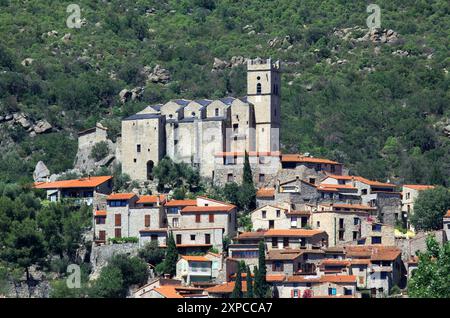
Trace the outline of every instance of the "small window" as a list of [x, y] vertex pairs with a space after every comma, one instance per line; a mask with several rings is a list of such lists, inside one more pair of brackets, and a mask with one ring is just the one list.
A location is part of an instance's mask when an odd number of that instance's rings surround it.
[[259, 182], [264, 182], [265, 180], [265, 174], [259, 174]]
[[279, 218], [281, 214], [281, 211], [280, 210], [276, 210], [276, 214], [277, 218]]
[[264, 220], [267, 216], [267, 213], [264, 209], [262, 212], [262, 217]]
[[234, 181], [234, 177], [233, 174], [228, 174], [227, 177], [227, 182], [233, 182]]
[[140, 153], [141, 151], [141, 146], [139, 143], [137, 146], [137, 152]]
[[195, 117], [196, 115], [195, 111], [194, 113], [193, 111], [191, 114], [192, 117]]
[[362, 189], [361, 195], [362, 194], [363, 195], [367, 195], [368, 192], [367, 189]]
[[320, 225], [320, 221], [317, 221], [316, 224], [316, 225], [319, 229]]
[[145, 219], [144, 224], [145, 222], [144, 226], [146, 227], [150, 227], [150, 215], [145, 215]]
[[201, 221], [201, 215], [200, 214], [196, 214], [195, 219], [196, 223], [200, 223]]
[[115, 226], [121, 226], [121, 214], [115, 214]]
[[374, 236], [371, 240], [372, 244], [381, 244], [382, 242], [382, 237]]
[[195, 241], [196, 237], [196, 235], [190, 235], [190, 239], [191, 241]]
[[210, 213], [212, 214], [209, 214], [209, 223], [214, 223], [214, 214]]
[[354, 225], [358, 225], [360, 221], [360, 219], [358, 218], [354, 218]]
[[135, 164], [137, 161], [137, 159], [135, 158], [133, 160]]
[[219, 110], [217, 107], [215, 110], [215, 115], [216, 117], [219, 116]]
[[257, 83], [256, 90], [256, 94], [259, 95], [262, 93], [262, 88], [261, 83]]
[[121, 238], [122, 237], [121, 234], [121, 230], [122, 229], [119, 228], [115, 229], [115, 238]]

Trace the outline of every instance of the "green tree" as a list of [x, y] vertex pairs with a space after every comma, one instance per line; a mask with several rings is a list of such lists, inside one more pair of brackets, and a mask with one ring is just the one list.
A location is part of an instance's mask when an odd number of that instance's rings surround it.
[[89, 297], [94, 298], [124, 298], [126, 295], [126, 291], [124, 288], [124, 281], [122, 273], [120, 269], [114, 266], [106, 265], [102, 270], [98, 279], [95, 280], [90, 288], [88, 293]]
[[155, 266], [159, 264], [164, 260], [165, 254], [164, 250], [157, 245], [159, 244], [155, 241], [151, 241], [153, 242], [146, 243], [143, 248], [139, 249], [138, 256], [141, 258], [146, 262]]
[[423, 230], [425, 231], [442, 229], [443, 216], [445, 215], [446, 211], [450, 209], [450, 190], [440, 186], [433, 189], [421, 191], [415, 201], [413, 213], [411, 216], [411, 222], [416, 230]]
[[96, 161], [99, 161], [104, 158], [109, 154], [109, 147], [107, 142], [105, 141], [101, 141], [97, 143], [92, 147], [89, 157], [94, 160]]
[[239, 265], [238, 270], [235, 281], [234, 288], [230, 297], [231, 298], [235, 298], [239, 299], [243, 297], [242, 284], [242, 266]]
[[148, 267], [146, 263], [141, 259], [137, 257], [130, 257], [126, 255], [120, 254], [112, 257], [109, 262], [109, 265], [117, 268], [120, 270], [122, 275], [124, 288], [128, 289], [131, 285], [141, 285], [147, 282], [148, 276]]
[[249, 156], [247, 151], [245, 151], [244, 165], [243, 170], [243, 184], [248, 184], [254, 186], [252, 172], [249, 160]]
[[249, 266], [247, 266], [246, 276], [247, 290], [246, 297], [249, 298], [254, 298], [253, 287], [253, 280], [251, 271]]
[[29, 280], [29, 267], [34, 264], [42, 262], [47, 253], [44, 243], [44, 238], [41, 231], [39, 230], [35, 220], [28, 218], [21, 222], [17, 221], [12, 221], [10, 231], [6, 234], [6, 238], [4, 242], [4, 246], [0, 252], [0, 257], [13, 265], [16, 265], [24, 269], [26, 273], [27, 280]]
[[168, 242], [167, 247], [166, 254], [164, 262], [164, 273], [174, 276], [176, 275], [176, 264], [178, 260], [178, 253], [175, 242], [174, 237], [172, 232], [170, 232], [167, 241]]
[[441, 247], [434, 237], [430, 235], [427, 239], [427, 250], [422, 253], [418, 253], [419, 258], [418, 267], [412, 272], [412, 276], [408, 283], [408, 293], [410, 297], [425, 298], [450, 298], [450, 243], [448, 242]]

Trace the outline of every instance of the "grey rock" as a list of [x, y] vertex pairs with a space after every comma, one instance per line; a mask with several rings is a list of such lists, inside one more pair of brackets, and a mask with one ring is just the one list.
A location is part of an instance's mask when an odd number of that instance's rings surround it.
[[9, 121], [13, 119], [13, 116], [9, 114], [10, 115], [6, 115], [4, 118], [5, 121]]
[[50, 171], [42, 161], [39, 161], [36, 165], [35, 169], [33, 173], [33, 178], [35, 182], [44, 181], [48, 180], [47, 179], [50, 175]]
[[0, 122], [3, 122], [5, 120], [4, 116], [0, 116]]
[[46, 132], [52, 129], [52, 126], [48, 121], [44, 120], [39, 120], [35, 125], [33, 128], [36, 134], [41, 134]]
[[222, 70], [230, 66], [230, 65], [231, 64], [226, 61], [222, 60], [218, 58], [214, 58], [213, 69], [214, 70]]
[[20, 124], [23, 128], [27, 129], [31, 127], [31, 122], [29, 121], [24, 113], [15, 113], [14, 115], [13, 113], [13, 118], [16, 123]]
[[31, 66], [33, 64], [34, 60], [35, 59], [29, 58], [24, 59], [21, 63], [21, 65], [26, 66]]
[[72, 40], [72, 36], [71, 33], [69, 33], [65, 34], [61, 39], [63, 43], [64, 42], [66, 44], [67, 44]]

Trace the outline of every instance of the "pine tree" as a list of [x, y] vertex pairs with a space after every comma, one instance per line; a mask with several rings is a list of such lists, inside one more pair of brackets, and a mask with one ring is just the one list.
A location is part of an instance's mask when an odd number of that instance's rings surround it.
[[246, 274], [247, 290], [246, 297], [249, 298], [254, 298], [253, 287], [253, 280], [251, 271], [249, 266], [247, 266]]
[[175, 242], [172, 231], [169, 234], [167, 248], [166, 255], [164, 263], [164, 272], [169, 275], [174, 276], [176, 275], [176, 264], [178, 260], [178, 253]]
[[243, 298], [242, 285], [242, 275], [241, 266], [239, 266], [238, 271], [236, 275], [235, 285], [232, 293], [230, 297], [233, 298]]
[[265, 246], [263, 241], [261, 240], [259, 244], [259, 252], [258, 269], [259, 267], [258, 273], [257, 271], [258, 275], [257, 277], [255, 271], [255, 287], [254, 292], [256, 297], [259, 298], [265, 298], [268, 290], [268, 288], [266, 280], [266, 275], [267, 269], [266, 271], [265, 250]]

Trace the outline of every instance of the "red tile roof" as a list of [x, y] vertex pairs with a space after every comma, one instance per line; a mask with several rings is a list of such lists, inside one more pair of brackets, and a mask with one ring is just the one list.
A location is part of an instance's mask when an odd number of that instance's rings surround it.
[[312, 276], [294, 275], [296, 276], [291, 276], [287, 277], [286, 281], [288, 282], [297, 283], [356, 283], [356, 281], [357, 277], [353, 275], [324, 275], [319, 277], [317, 276], [310, 277]]
[[327, 266], [348, 266], [350, 265], [350, 261], [348, 260], [330, 259], [323, 259], [320, 263], [320, 265]]
[[412, 189], [421, 191], [422, 190], [434, 189], [436, 187], [432, 185], [425, 185], [411, 184], [403, 185], [403, 187], [406, 187]]
[[347, 257], [358, 258], [370, 258], [371, 261], [392, 261], [401, 255], [401, 251], [399, 248], [392, 246], [377, 246], [379, 245], [374, 246], [370, 245], [364, 246], [356, 246], [347, 245], [345, 248]]
[[110, 200], [129, 200], [137, 195], [133, 193], [116, 193], [109, 195], [107, 198], [108, 202]]
[[194, 206], [198, 203], [197, 202], [196, 200], [171, 200], [167, 202], [166, 202], [165, 206], [168, 207], [181, 207], [190, 206]]
[[[230, 294], [232, 293], [234, 288], [235, 283], [234, 281], [232, 282], [228, 282], [223, 284], [217, 285], [213, 287], [208, 288], [205, 290], [209, 293], [216, 294]], [[245, 292], [247, 291], [247, 285], [245, 280], [243, 280], [242, 283], [242, 291]]]
[[270, 198], [275, 196], [275, 189], [273, 188], [261, 188], [257, 191], [256, 196], [258, 198]]
[[99, 210], [95, 212], [95, 216], [105, 216], [107, 215], [107, 211], [105, 210]]
[[176, 290], [176, 286], [166, 285], [165, 286], [161, 286], [157, 288], [154, 289], [154, 290], [166, 298], [183, 298]]
[[166, 196], [164, 195], [143, 195], [145, 196], [140, 196], [139, 200], [135, 203], [141, 204], [150, 203], [157, 203], [159, 198], [160, 203], [163, 204], [164, 204], [166, 200]]
[[286, 276], [284, 275], [269, 274], [267, 275], [266, 276], [266, 281], [270, 283], [271, 282], [281, 282], [285, 280]]
[[297, 154], [283, 154], [281, 157], [281, 161], [284, 162], [293, 162], [302, 163], [302, 162], [307, 163], [311, 163], [330, 164], [340, 164], [340, 163], [327, 159], [320, 158], [308, 157]]
[[255, 232], [244, 232], [240, 234], [236, 237], [237, 240], [246, 239], [261, 239], [264, 237], [264, 233], [267, 231], [259, 231]]
[[[372, 210], [376, 210], [376, 208], [375, 207], [371, 207], [367, 205], [359, 204], [321, 204], [321, 205], [335, 208], [344, 209], [363, 210], [371, 211]], [[320, 212], [322, 211], [317, 211]]]
[[269, 229], [271, 230], [266, 231], [264, 235], [266, 237], [282, 236], [285, 237], [311, 237], [320, 234], [325, 233], [324, 231], [318, 230], [297, 229], [278, 230], [274, 229]]
[[34, 187], [38, 189], [51, 189], [74, 188], [91, 188], [96, 187], [112, 179], [112, 176], [96, 176], [94, 177], [89, 177], [71, 180], [67, 180], [51, 182], [39, 182], [34, 184]]
[[327, 174], [327, 178], [328, 177], [338, 180], [353, 180], [358, 181], [365, 184], [373, 186], [390, 187], [396, 187], [396, 185], [388, 183], [386, 183], [370, 180], [360, 176], [345, 176], [339, 175]]
[[203, 256], [198, 256], [182, 255], [181, 258], [187, 261], [200, 262], [210, 262], [212, 261]]
[[223, 206], [188, 206], [184, 207], [181, 211], [183, 213], [207, 213], [205, 212], [213, 213], [230, 212], [236, 207], [233, 205], [225, 205]]

